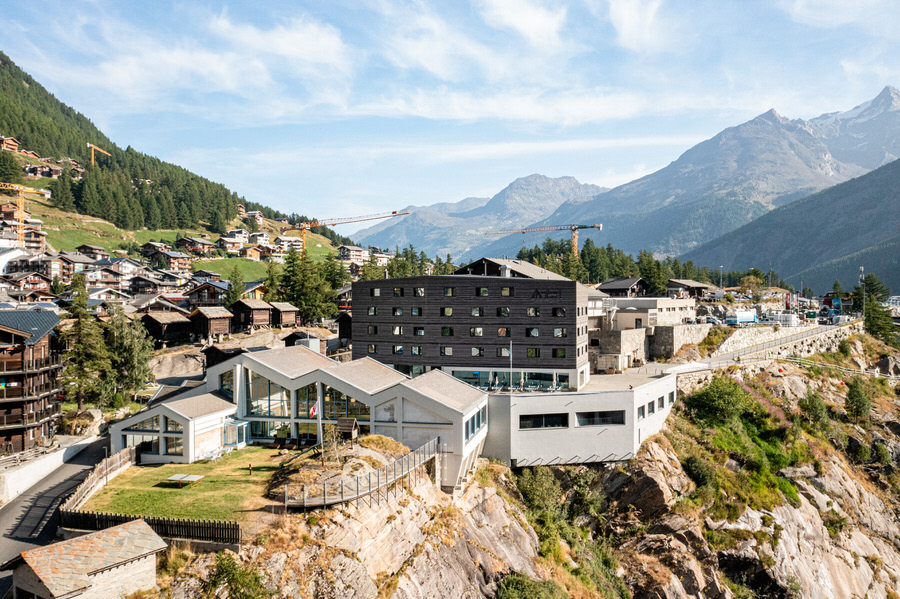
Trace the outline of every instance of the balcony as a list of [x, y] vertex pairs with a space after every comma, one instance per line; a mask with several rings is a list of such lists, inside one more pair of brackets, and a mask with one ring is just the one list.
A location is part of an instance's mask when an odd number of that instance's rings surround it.
[[38, 373], [49, 369], [61, 367], [62, 363], [60, 355], [56, 354], [48, 357], [32, 360], [11, 359], [5, 360], [0, 360], [0, 374], [23, 374]]
[[45, 409], [40, 411], [22, 414], [0, 415], [0, 429], [19, 428], [37, 425], [47, 420], [56, 416], [60, 413], [60, 409], [58, 405], [53, 405]]
[[47, 383], [40, 385], [18, 386], [12, 386], [0, 387], [0, 402], [9, 401], [25, 401], [38, 399], [47, 394], [61, 391], [61, 386], [57, 383]]

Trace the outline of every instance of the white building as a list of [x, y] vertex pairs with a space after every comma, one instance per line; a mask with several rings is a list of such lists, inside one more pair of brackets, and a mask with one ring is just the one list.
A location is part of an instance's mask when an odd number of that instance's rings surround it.
[[252, 244], [263, 245], [268, 245], [270, 242], [270, 237], [269, 233], [265, 232], [256, 232], [249, 235], [248, 241]]
[[242, 228], [236, 229], [228, 230], [225, 237], [233, 238], [242, 243], [247, 243], [251, 236], [250, 232], [247, 230]]
[[369, 261], [370, 257], [370, 251], [367, 249], [362, 247], [349, 245], [341, 245], [338, 249], [338, 260], [357, 264], [361, 265]]
[[592, 377], [587, 385], [577, 391], [547, 393], [491, 394], [489, 406], [490, 427], [484, 449], [484, 455], [515, 467], [579, 463], [623, 461], [634, 457], [643, 441], [660, 431], [676, 399], [676, 376], [607, 375]]
[[611, 329], [620, 330], [682, 324], [696, 320], [696, 301], [692, 298], [685, 299], [646, 297], [618, 297], [608, 299], [615, 308]]

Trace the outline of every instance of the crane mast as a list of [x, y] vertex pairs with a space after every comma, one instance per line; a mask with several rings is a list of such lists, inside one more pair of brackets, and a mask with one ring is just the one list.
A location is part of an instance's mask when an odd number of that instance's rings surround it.
[[406, 215], [412, 213], [408, 210], [395, 211], [361, 216], [345, 217], [341, 217], [329, 219], [318, 219], [300, 223], [287, 227], [281, 229], [282, 233], [292, 230], [299, 230], [302, 241], [302, 245], [304, 250], [306, 249], [306, 232], [315, 227], [329, 226], [389, 218]]

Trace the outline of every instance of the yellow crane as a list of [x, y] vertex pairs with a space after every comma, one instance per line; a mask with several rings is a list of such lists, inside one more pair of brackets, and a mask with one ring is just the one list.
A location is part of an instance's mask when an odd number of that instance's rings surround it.
[[111, 157], [110, 153], [95, 145], [91, 143], [87, 143], [87, 147], [91, 148], [91, 161], [92, 167], [95, 163], [95, 150], [104, 154]]
[[17, 247], [25, 249], [25, 192], [33, 192], [36, 190], [23, 186], [10, 183], [0, 182], [0, 190], [16, 191], [16, 208], [15, 213], [16, 229]]
[[582, 225], [584, 224], [569, 224], [565, 225], [552, 225], [513, 230], [493, 231], [486, 232], [487, 235], [505, 235], [517, 233], [546, 232], [552, 231], [567, 230], [571, 230], [571, 248], [574, 256], [578, 257], [578, 231], [581, 229], [593, 229], [602, 230], [602, 224]]
[[299, 230], [302, 241], [302, 249], [306, 250], [306, 232], [313, 228], [325, 226], [331, 226], [356, 222], [396, 217], [410, 214], [410, 210], [403, 210], [362, 216], [333, 218], [331, 219], [319, 219], [300, 223], [287, 227], [281, 228], [282, 233], [292, 230]]

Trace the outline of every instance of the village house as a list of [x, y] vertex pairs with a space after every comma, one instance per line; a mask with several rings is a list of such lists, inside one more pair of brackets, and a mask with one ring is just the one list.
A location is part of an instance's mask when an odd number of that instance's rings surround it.
[[156, 586], [156, 555], [167, 548], [166, 542], [153, 531], [142, 518], [112, 527], [23, 552], [1, 567], [13, 570], [11, 599], [67, 599], [75, 597], [82, 599], [118, 599], [153, 590]]
[[220, 281], [207, 281], [184, 293], [191, 308], [217, 306], [222, 306], [225, 300], [225, 296], [229, 287], [229, 283]]
[[176, 240], [176, 248], [190, 252], [199, 255], [207, 255], [213, 253], [215, 250], [215, 244], [207, 240], [195, 237], [184, 237]]
[[230, 308], [234, 315], [233, 324], [234, 331], [252, 331], [261, 328], [267, 328], [271, 326], [272, 320], [272, 308], [270, 304], [260, 299], [241, 299]]
[[12, 137], [4, 137], [0, 136], [0, 149], [4, 150], [19, 153], [19, 141]]
[[153, 255], [152, 261], [158, 261], [164, 264], [165, 269], [180, 273], [185, 273], [190, 272], [193, 259], [190, 255], [176, 251], [160, 251]]
[[207, 339], [230, 334], [231, 330], [231, 324], [234, 314], [221, 306], [209, 306], [207, 307], [198, 307], [190, 314], [190, 318], [194, 326], [194, 331], [199, 335], [201, 339]]
[[48, 234], [44, 231], [27, 226], [24, 232], [25, 242], [25, 249], [34, 252], [45, 252], [47, 243], [46, 240]]
[[76, 251], [95, 260], [108, 259], [111, 255], [103, 248], [98, 246], [87, 244], [82, 244], [76, 248]]
[[370, 257], [370, 252], [368, 249], [357, 246], [347, 245], [342, 245], [338, 248], [338, 252], [337, 256], [338, 260], [359, 264], [363, 264], [369, 261]]
[[718, 290], [717, 286], [710, 284], [687, 279], [669, 279], [667, 286], [667, 295], [671, 297], [702, 299], [709, 299], [715, 296]]
[[61, 281], [65, 284], [70, 284], [74, 275], [87, 269], [87, 268], [95, 262], [89, 257], [77, 252], [70, 252], [64, 251], [57, 254], [62, 266]]
[[276, 327], [293, 327], [297, 325], [298, 315], [298, 309], [289, 303], [285, 302], [270, 302], [272, 309], [272, 325]]
[[269, 233], [265, 232], [256, 232], [249, 235], [248, 242], [254, 244], [270, 244], [270, 237]]
[[242, 243], [246, 243], [250, 240], [251, 236], [250, 232], [248, 230], [241, 228], [237, 229], [232, 229], [227, 231], [224, 237], [232, 238]]
[[242, 258], [248, 259], [254, 261], [261, 261], [262, 253], [259, 247], [255, 246], [246, 246], [241, 249], [239, 253]]
[[160, 242], [148, 241], [141, 246], [141, 255], [145, 257], [151, 257], [154, 253], [162, 251], [169, 251], [172, 249], [168, 244]]
[[275, 245], [281, 248], [286, 253], [293, 249], [298, 252], [302, 252], [304, 248], [304, 241], [302, 237], [294, 236], [278, 236], [275, 240]]
[[611, 297], [638, 297], [647, 295], [648, 291], [648, 287], [645, 281], [639, 277], [620, 277], [608, 279], [596, 287], [600, 291], [607, 294]]
[[193, 332], [191, 320], [185, 314], [175, 311], [157, 311], [146, 313], [141, 317], [141, 321], [148, 333], [157, 343], [157, 347], [164, 347], [171, 343], [179, 343], [188, 340]]
[[235, 238], [227, 237], [222, 237], [216, 242], [216, 247], [226, 250], [228, 252], [238, 252], [243, 246], [243, 242], [242, 242]]
[[221, 274], [217, 272], [209, 270], [202, 269], [194, 272], [192, 277], [195, 279], [201, 279], [203, 280], [200, 282], [213, 281], [217, 282], [221, 281]]
[[245, 214], [245, 218], [250, 219], [256, 222], [257, 226], [262, 226], [264, 221], [263, 214], [259, 211], [247, 211]]
[[38, 290], [49, 290], [52, 280], [49, 276], [36, 272], [18, 272], [18, 273], [6, 275], [0, 278], [3, 281], [7, 283], [10, 289], [19, 291]]

